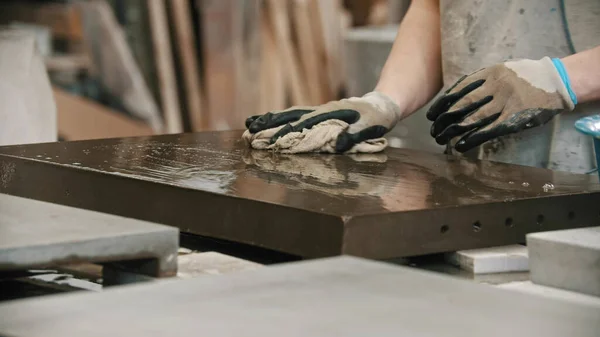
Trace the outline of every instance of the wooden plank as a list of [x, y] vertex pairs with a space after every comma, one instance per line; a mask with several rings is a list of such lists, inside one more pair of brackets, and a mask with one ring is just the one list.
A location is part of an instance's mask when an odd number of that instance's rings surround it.
[[338, 43], [338, 62], [336, 63], [337, 67], [338, 81], [338, 85], [336, 88], [336, 94], [342, 90], [346, 88], [346, 79], [345, 72], [346, 66], [345, 47], [344, 40], [347, 32], [351, 29], [352, 23], [352, 17], [350, 12], [346, 10], [342, 9], [339, 13], [339, 19], [338, 23], [340, 27], [339, 26]]
[[315, 46], [315, 53], [317, 57], [317, 61], [319, 68], [318, 74], [319, 78], [319, 82], [321, 86], [322, 102], [327, 102], [336, 98], [336, 92], [333, 92], [332, 87], [329, 81], [328, 72], [332, 65], [330, 64], [327, 56], [325, 39], [323, 25], [322, 21], [320, 19], [320, 9], [318, 0], [308, 0], [308, 6], [309, 16], [311, 19], [311, 24], [313, 39]]
[[173, 0], [170, 7], [177, 40], [177, 45], [179, 52], [180, 61], [183, 69], [183, 75], [185, 87], [185, 94], [187, 102], [187, 109], [191, 119], [192, 131], [198, 131], [205, 129], [202, 119], [202, 92], [198, 60], [198, 56], [196, 50], [194, 34], [192, 27], [192, 21], [190, 11], [190, 4], [189, 0]]
[[143, 122], [133, 120], [122, 114], [114, 111], [90, 100], [68, 93], [54, 86], [53, 91], [57, 108], [58, 128], [59, 135], [68, 140], [79, 140], [152, 135], [153, 133], [152, 129]]
[[323, 31], [323, 35], [325, 43], [325, 53], [328, 66], [329, 65], [327, 74], [330, 85], [331, 91], [333, 95], [337, 94], [338, 89], [340, 85], [339, 76], [339, 68], [338, 64], [339, 54], [339, 27], [338, 23], [339, 19], [339, 12], [341, 5], [339, 0], [332, 0], [328, 1], [318, 1], [319, 15], [318, 19], [321, 23]]
[[38, 2], [34, 3], [22, 1], [21, 2], [11, 1], [13, 2], [4, 1], [0, 3], [0, 23], [4, 24], [16, 21], [39, 24], [50, 28], [54, 37], [65, 38], [75, 40], [83, 40], [83, 29], [81, 17], [75, 5], [71, 3], [46, 3]]
[[310, 105], [317, 105], [323, 102], [323, 88], [319, 74], [320, 70], [318, 59], [318, 53], [314, 38], [310, 14], [309, 4], [307, 0], [295, 0], [293, 3], [294, 7], [292, 12], [294, 19], [295, 28], [298, 44], [299, 56], [304, 74], [306, 79]]
[[306, 82], [302, 75], [298, 58], [298, 51], [294, 48], [290, 31], [289, 12], [287, 3], [283, 1], [273, 0], [268, 0], [269, 8], [269, 14], [272, 21], [275, 33], [277, 46], [286, 72], [286, 80], [289, 86], [291, 102], [294, 105], [304, 105], [308, 104], [308, 96], [306, 86]]
[[183, 127], [178, 95], [174, 66], [171, 50], [171, 45], [167, 20], [165, 4], [164, 0], [148, 0], [148, 7], [153, 43], [157, 72], [159, 80], [159, 88], [162, 104], [162, 108], [166, 125], [166, 132], [171, 133], [182, 133]]
[[204, 70], [204, 82], [209, 119], [209, 129], [214, 130], [221, 130], [242, 129], [246, 118], [250, 115], [258, 113], [260, 89], [259, 83], [260, 71], [261, 38], [260, 31], [260, 11], [261, 3], [254, 0], [206, 0], [199, 1], [201, 16], [201, 23]]
[[154, 98], [147, 85], [128, 45], [123, 32], [107, 2], [101, 0], [80, 2], [78, 4], [82, 14], [85, 35], [92, 60], [92, 69], [99, 78], [109, 94], [119, 97], [128, 111], [147, 122], [155, 132], [163, 132], [164, 124]]
[[208, 111], [207, 115], [208, 129], [213, 130], [224, 130], [231, 129], [226, 117], [235, 113], [235, 68], [231, 46], [232, 36], [232, 20], [233, 2], [229, 0], [204, 0], [198, 2], [201, 18], [201, 24], [204, 71], [204, 84]]
[[229, 124], [231, 129], [240, 129], [244, 128], [244, 122], [248, 116], [263, 113], [262, 111], [258, 111], [260, 99], [260, 86], [256, 84], [260, 77], [261, 69], [261, 2], [253, 0], [238, 0], [233, 12], [233, 30], [232, 49], [234, 56], [233, 58], [235, 67], [235, 108], [234, 112], [228, 119]]
[[275, 110], [281, 110], [286, 108], [286, 94], [284, 72], [282, 61], [278, 52], [271, 20], [268, 16], [264, 16], [261, 22], [262, 53], [261, 64], [261, 90], [259, 106], [259, 113], [263, 113]]

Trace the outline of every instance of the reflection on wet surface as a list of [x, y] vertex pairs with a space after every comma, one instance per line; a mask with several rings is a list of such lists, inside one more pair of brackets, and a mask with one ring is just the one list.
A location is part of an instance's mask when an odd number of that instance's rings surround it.
[[[15, 156], [71, 169], [86, 170], [144, 180], [191, 189], [285, 205], [330, 214], [362, 215], [385, 211], [393, 212], [494, 202], [509, 202], [519, 199], [600, 190], [597, 176], [574, 175], [538, 169], [487, 162], [473, 161], [442, 155], [433, 155], [409, 150], [389, 149], [384, 153], [346, 156], [317, 154], [307, 155], [280, 155], [269, 152], [249, 150], [240, 138], [241, 132], [208, 133], [29, 145], [0, 148], [0, 154]], [[10, 183], [11, 168], [0, 167], [1, 184]]]

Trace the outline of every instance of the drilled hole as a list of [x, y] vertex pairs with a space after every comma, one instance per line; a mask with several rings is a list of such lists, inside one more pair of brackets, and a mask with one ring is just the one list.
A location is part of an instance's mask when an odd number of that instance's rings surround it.
[[482, 226], [480, 222], [478, 221], [473, 224], [473, 228], [474, 232], [479, 232], [481, 230]]
[[505, 226], [509, 227], [513, 227], [514, 223], [513, 225], [513, 219], [509, 217], [507, 218], [506, 218], [505, 222]]
[[575, 217], [575, 213], [574, 211], [570, 211], [568, 214], [568, 218], [571, 220], [573, 220]]
[[542, 225], [545, 219], [544, 215], [541, 214], [537, 216], [537, 223], [538, 225]]
[[449, 226], [445, 225], [443, 225], [442, 227], [441, 225], [440, 231], [442, 234], [447, 232], [449, 230]]

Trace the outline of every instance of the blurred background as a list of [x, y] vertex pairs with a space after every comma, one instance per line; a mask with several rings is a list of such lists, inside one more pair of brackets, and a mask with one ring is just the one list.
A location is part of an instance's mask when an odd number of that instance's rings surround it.
[[[396, 34], [397, 27], [408, 7], [410, 0], [121, 0], [39, 1], [1, 1], [0, 6], [0, 25], [34, 33], [38, 48], [43, 56], [52, 85], [57, 109], [59, 140], [73, 140], [201, 131], [243, 129], [246, 117], [296, 105], [316, 105], [344, 97], [361, 95], [373, 89]], [[411, 124], [426, 122], [408, 118], [391, 133], [391, 145], [426, 149], [432, 142], [429, 138], [410, 137]]]

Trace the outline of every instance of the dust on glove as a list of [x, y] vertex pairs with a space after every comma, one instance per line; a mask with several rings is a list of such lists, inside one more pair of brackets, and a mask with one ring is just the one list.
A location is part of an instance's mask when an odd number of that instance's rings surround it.
[[427, 118], [433, 122], [430, 133], [443, 146], [456, 137], [460, 137], [454, 148], [460, 152], [464, 152], [494, 138], [545, 124], [561, 111], [574, 109], [576, 99], [569, 87], [568, 80], [561, 62], [547, 57], [540, 60], [524, 60], [507, 62], [482, 69], [462, 78], [436, 100], [427, 113]]
[[282, 111], [270, 112], [263, 115], [253, 116], [247, 119], [246, 124], [247, 129], [243, 137], [254, 149], [267, 149], [285, 153], [323, 152], [330, 153], [365, 153], [381, 152], [387, 145], [387, 141], [382, 137], [393, 128], [399, 119], [400, 109], [389, 97], [382, 93], [374, 91], [361, 97], [354, 97], [331, 102], [315, 107], [294, 107]]

